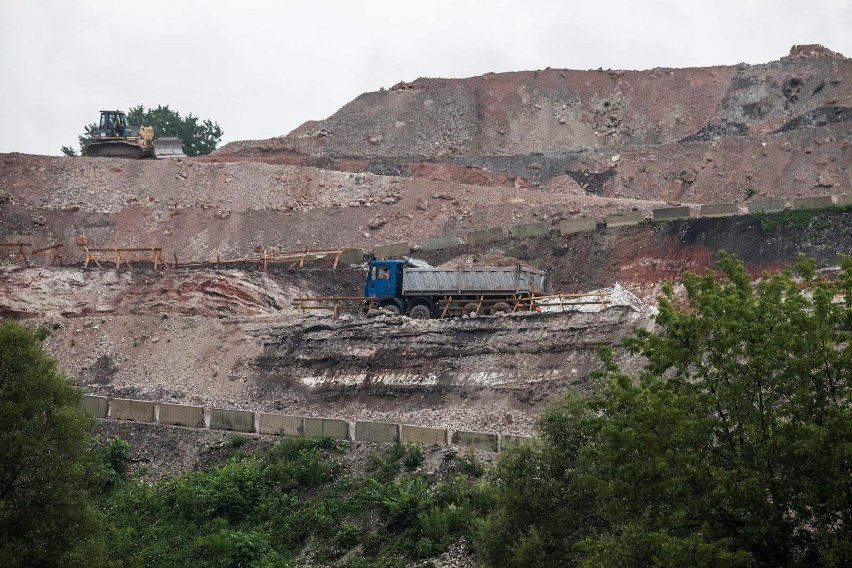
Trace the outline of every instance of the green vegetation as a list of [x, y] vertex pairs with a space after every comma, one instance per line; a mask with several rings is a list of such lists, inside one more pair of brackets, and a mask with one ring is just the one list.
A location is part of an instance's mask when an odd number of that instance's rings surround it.
[[83, 565], [82, 559], [99, 557], [98, 542], [96, 538], [98, 515], [91, 497], [102, 490], [107, 469], [101, 462], [91, 434], [95, 419], [81, 409], [81, 392], [56, 370], [55, 361], [42, 351], [40, 339], [50, 334], [45, 325], [34, 331], [8, 319], [0, 324], [0, 565], [7, 567], [42, 565]]
[[[201, 120], [192, 114], [182, 117], [179, 112], [170, 110], [168, 105], [149, 109], [139, 105], [126, 112], [129, 124], [136, 126], [153, 126], [155, 138], [166, 137], [179, 137], [183, 142], [183, 151], [188, 156], [197, 156], [211, 154], [215, 149], [224, 134], [218, 124], [209, 120]], [[84, 154], [93, 134], [97, 132], [98, 126], [95, 122], [84, 127], [84, 133], [78, 137], [79, 143], [79, 155]], [[63, 146], [61, 150], [65, 156], [78, 156], [78, 151], [69, 146]]]
[[792, 209], [771, 213], [760, 211], [755, 214], [760, 223], [762, 233], [766, 236], [771, 236], [775, 234], [776, 229], [787, 226], [802, 228], [810, 226], [815, 229], [822, 229], [826, 227], [825, 223], [816, 223], [826, 216], [852, 211], [852, 206], [847, 206], [842, 205], [820, 209]]
[[437, 555], [462, 537], [471, 538], [472, 520], [486, 513], [490, 504], [490, 490], [483, 484], [460, 474], [442, 482], [429, 475], [404, 471], [412, 456], [423, 455], [419, 446], [396, 445], [384, 456], [375, 456], [363, 477], [347, 475], [339, 459], [346, 446], [329, 440], [284, 439], [271, 450], [257, 455], [236, 454], [223, 466], [200, 472], [191, 472], [149, 485], [126, 479], [103, 497], [102, 506], [105, 515], [107, 558], [122, 560], [125, 565], [192, 566], [279, 566], [293, 564], [308, 544], [316, 564], [323, 565], [336, 562], [348, 554], [344, 566], [402, 566], [407, 558]]
[[777, 228], [787, 225], [791, 225], [795, 227], [807, 227], [818, 213], [825, 212], [825, 210], [805, 209], [791, 209], [774, 213], [757, 212], [757, 215], [763, 234], [767, 236], [772, 236]]
[[[669, 284], [660, 304], [660, 333], [640, 330], [624, 344], [648, 363], [635, 379], [619, 371], [609, 350], [601, 350], [606, 366], [598, 394], [588, 399], [573, 395], [548, 409], [540, 419], [541, 444], [511, 448], [502, 456], [494, 475], [498, 504], [479, 528], [478, 549], [489, 566], [735, 566], [846, 565], [852, 556], [852, 330], [852, 259], [841, 259], [842, 270], [836, 288], [813, 281], [814, 263], [802, 259], [796, 269], [810, 288], [801, 291], [789, 271], [762, 278], [755, 290], [741, 262], [723, 253], [720, 264], [727, 277], [721, 284], [712, 273], [683, 277], [690, 309], [681, 310]], [[845, 295], [845, 302], [835, 301], [837, 291]]]

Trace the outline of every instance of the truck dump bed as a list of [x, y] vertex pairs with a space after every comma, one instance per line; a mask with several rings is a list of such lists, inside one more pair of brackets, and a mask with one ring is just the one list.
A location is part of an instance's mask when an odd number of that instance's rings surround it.
[[448, 268], [404, 268], [402, 295], [447, 295], [480, 294], [533, 293], [544, 292], [544, 273], [534, 269], [516, 266], [512, 267]]

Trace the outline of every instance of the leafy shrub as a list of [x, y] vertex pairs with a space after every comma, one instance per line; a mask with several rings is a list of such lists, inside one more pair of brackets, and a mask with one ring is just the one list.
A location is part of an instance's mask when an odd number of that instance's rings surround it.
[[415, 469], [424, 462], [424, 452], [421, 444], [415, 444], [405, 443], [405, 451], [403, 463], [408, 469]]
[[37, 339], [42, 342], [52, 335], [51, 330], [45, 325], [38, 325], [34, 330], [34, 334]]
[[485, 465], [478, 457], [472, 448], [467, 448], [467, 449], [464, 455], [456, 458], [461, 473], [473, 478], [479, 478], [483, 476], [485, 472]]
[[461, 506], [454, 504], [449, 504], [443, 508], [434, 506], [418, 515], [418, 521], [422, 535], [441, 545], [449, 545], [461, 531], [470, 518], [470, 511]]
[[424, 505], [427, 486], [422, 476], [416, 475], [410, 475], [384, 485], [371, 478], [372, 486], [369, 494], [374, 503], [379, 504], [386, 517], [389, 528], [399, 528], [413, 524]]
[[110, 489], [116, 482], [125, 477], [130, 461], [130, 453], [129, 444], [124, 440], [118, 437], [114, 437], [103, 443], [95, 441], [93, 450], [100, 463], [100, 470], [97, 475], [101, 478], [104, 491]]
[[229, 443], [230, 447], [236, 449], [241, 447], [247, 442], [247, 438], [245, 435], [238, 433], [232, 433], [229, 439]]
[[344, 550], [348, 550], [357, 545], [361, 538], [362, 532], [357, 526], [349, 522], [344, 522], [340, 527], [336, 535], [336, 538], [339, 544]]

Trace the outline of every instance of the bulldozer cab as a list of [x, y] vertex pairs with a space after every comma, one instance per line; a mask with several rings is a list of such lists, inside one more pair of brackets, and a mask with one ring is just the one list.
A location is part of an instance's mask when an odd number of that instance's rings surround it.
[[100, 118], [99, 133], [104, 136], [115, 137], [124, 137], [128, 131], [128, 122], [125, 113], [121, 111], [103, 111], [102, 109]]

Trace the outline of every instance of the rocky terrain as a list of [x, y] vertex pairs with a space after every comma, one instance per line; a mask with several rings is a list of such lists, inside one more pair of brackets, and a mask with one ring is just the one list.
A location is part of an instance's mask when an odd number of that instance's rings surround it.
[[[63, 243], [65, 265], [25, 268], [11, 256], [0, 268], [0, 316], [52, 324], [47, 344], [65, 370], [90, 393], [354, 419], [370, 419], [527, 434], [541, 405], [568, 389], [590, 389], [596, 343], [615, 345], [636, 327], [654, 325], [649, 311], [616, 306], [599, 313], [547, 314], [420, 322], [401, 317], [304, 315], [293, 310], [290, 301], [302, 295], [359, 295], [365, 272], [358, 265], [320, 271], [224, 269], [82, 269], [82, 241], [97, 247], [162, 247], [167, 259], [196, 260], [246, 256], [259, 244], [287, 250], [375, 246], [405, 240], [417, 246], [425, 237], [532, 223], [650, 210], [670, 204], [736, 203], [743, 212], [755, 200], [852, 193], [852, 61], [819, 46], [795, 46], [788, 57], [764, 65], [634, 71], [550, 69], [458, 79], [422, 79], [358, 97], [327, 120], [307, 123], [284, 137], [233, 143], [204, 158], [157, 161], [0, 155], [0, 242]], [[663, 280], [713, 267], [720, 248], [740, 255], [754, 274], [779, 269], [804, 251], [830, 274], [838, 254], [852, 254], [852, 211], [838, 208], [814, 214], [691, 219], [530, 239], [509, 238], [500, 242], [418, 254], [436, 265], [521, 261], [545, 270], [555, 290], [575, 293], [620, 285], [651, 305]], [[638, 364], [621, 354], [624, 365]]]

